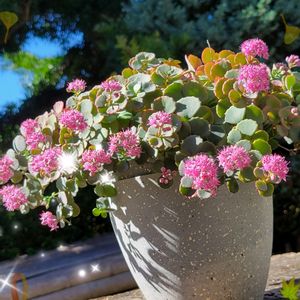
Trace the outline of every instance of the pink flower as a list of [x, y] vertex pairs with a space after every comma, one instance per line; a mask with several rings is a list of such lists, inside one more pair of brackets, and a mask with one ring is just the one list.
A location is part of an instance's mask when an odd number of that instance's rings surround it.
[[90, 172], [90, 176], [92, 176], [96, 173], [102, 170], [103, 166], [103, 164], [107, 164], [111, 163], [111, 159], [109, 154], [108, 154], [103, 150], [87, 150], [83, 152], [82, 157], [83, 169]]
[[115, 80], [107, 80], [105, 81], [100, 84], [101, 88], [107, 92], [116, 92], [121, 90], [122, 88], [121, 84]]
[[74, 131], [82, 132], [83, 131], [87, 128], [88, 125], [87, 124], [82, 113], [76, 110], [66, 110], [61, 114], [60, 119], [60, 124]]
[[0, 159], [0, 179], [1, 183], [5, 183], [10, 180], [14, 173], [13, 172], [11, 168], [13, 164], [13, 160], [6, 155]]
[[269, 52], [268, 47], [264, 41], [260, 39], [256, 38], [252, 39], [249, 39], [243, 42], [240, 47], [242, 52], [243, 53], [247, 56], [251, 56], [255, 57], [258, 56], [268, 60], [269, 56]]
[[184, 161], [184, 168], [183, 172], [185, 176], [191, 177], [193, 179], [193, 183], [192, 188], [198, 190], [203, 190], [209, 192], [215, 197], [217, 189], [220, 183], [217, 177], [217, 166], [212, 158], [205, 154], [199, 154], [190, 158], [189, 158]]
[[291, 114], [295, 117], [299, 115], [299, 112], [297, 107], [292, 107], [291, 110]]
[[[172, 123], [172, 115], [163, 111], [159, 111], [154, 113], [149, 117], [148, 121], [148, 125], [157, 128], [161, 128], [165, 125], [171, 125]], [[170, 128], [169, 126], [168, 128]]]
[[288, 64], [289, 68], [298, 67], [300, 67], [300, 57], [297, 55], [291, 55], [289, 56], [285, 58], [287, 59], [285, 59]]
[[19, 209], [21, 205], [22, 205], [28, 202], [26, 195], [24, 194], [20, 188], [14, 185], [7, 185], [3, 187], [2, 187], [0, 191], [0, 194], [2, 197], [3, 204], [8, 211], [13, 211]]
[[62, 152], [60, 148], [56, 147], [54, 148], [46, 149], [43, 153], [33, 156], [31, 162], [29, 163], [29, 167], [30, 171], [37, 172], [38, 172], [43, 176], [51, 173], [52, 172], [57, 170], [58, 166], [58, 160], [59, 154], [60, 156]]
[[66, 91], [70, 93], [73, 93], [78, 94], [83, 91], [85, 90], [86, 86], [86, 82], [84, 80], [80, 79], [76, 79], [71, 82], [70, 81], [67, 85]]
[[159, 183], [167, 185], [165, 184], [167, 184], [171, 181], [173, 180], [173, 174], [171, 170], [164, 167], [162, 167], [161, 170], [161, 175], [159, 179]]
[[268, 67], [264, 64], [260, 63], [261, 64], [253, 64], [245, 65], [240, 68], [238, 79], [238, 83], [244, 87], [247, 93], [253, 93], [263, 91], [268, 91], [269, 89], [270, 82], [269, 77], [269, 71]]
[[27, 119], [21, 123], [20, 130], [23, 136], [27, 137], [28, 136], [35, 132], [39, 127], [38, 122], [35, 120], [31, 119]]
[[223, 168], [225, 173], [229, 172], [233, 172], [237, 170], [241, 170], [249, 166], [251, 162], [251, 159], [249, 153], [242, 147], [237, 146], [233, 145], [234, 146], [228, 146], [222, 149], [219, 153], [217, 157], [219, 161], [219, 165]]
[[120, 156], [123, 157], [130, 157], [132, 158], [139, 157], [141, 153], [141, 148], [138, 137], [136, 134], [129, 129], [127, 129], [127, 130], [119, 132], [111, 136], [109, 142], [109, 151], [112, 155], [116, 153]]
[[26, 143], [28, 146], [29, 150], [36, 149], [38, 148], [40, 143], [45, 143], [46, 141], [46, 137], [40, 132], [34, 132], [26, 136]]
[[289, 170], [288, 167], [288, 163], [283, 156], [277, 154], [273, 154], [269, 155], [264, 155], [261, 161], [262, 163], [262, 168], [264, 172], [266, 172], [269, 177], [273, 182], [277, 184], [283, 180], [286, 181], [286, 177]]
[[58, 224], [58, 220], [57, 220], [56, 216], [55, 216], [49, 211], [44, 212], [44, 210], [40, 215], [40, 220], [42, 225], [47, 226], [50, 228], [50, 231], [53, 231], [58, 229], [59, 228]]

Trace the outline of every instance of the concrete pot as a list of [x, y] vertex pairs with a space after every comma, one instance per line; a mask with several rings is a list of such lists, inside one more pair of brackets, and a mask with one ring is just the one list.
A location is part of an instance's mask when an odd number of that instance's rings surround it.
[[156, 182], [159, 174], [141, 176], [123, 180], [118, 183], [119, 194], [113, 201], [118, 210], [111, 214], [111, 220], [117, 239], [129, 268], [138, 285], [147, 300], [178, 300], [201, 299], [218, 300], [222, 299], [253, 300], [263, 299], [268, 273], [272, 246], [273, 220], [272, 199], [259, 197], [253, 184], [241, 184], [239, 193], [233, 194], [229, 193], [225, 186], [220, 187], [217, 198], [202, 200], [197, 198], [187, 199], [178, 193], [179, 178], [174, 179], [174, 185], [168, 189], [162, 189]]

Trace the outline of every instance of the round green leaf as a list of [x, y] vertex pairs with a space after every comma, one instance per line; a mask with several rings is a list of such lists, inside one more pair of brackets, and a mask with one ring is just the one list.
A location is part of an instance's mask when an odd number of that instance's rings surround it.
[[200, 109], [201, 103], [199, 99], [195, 97], [191, 96], [190, 97], [186, 97], [182, 98], [176, 102], [176, 113], [181, 117], [187, 118], [191, 118], [196, 115], [199, 109]]
[[209, 125], [208, 121], [205, 120], [201, 118], [195, 118], [191, 120], [190, 119], [189, 123], [191, 127], [191, 132], [192, 134], [201, 136], [203, 139], [203, 137], [207, 137], [209, 133]]
[[15, 151], [20, 152], [24, 151], [26, 148], [26, 142], [24, 137], [20, 135], [18, 135], [14, 138], [13, 143], [13, 147]]
[[230, 106], [225, 113], [225, 121], [226, 123], [235, 124], [239, 123], [244, 117], [246, 109], [244, 108], [237, 108], [233, 106]]
[[257, 140], [254, 140], [252, 145], [253, 147], [253, 149], [257, 150], [263, 155], [267, 154], [271, 154], [272, 153], [272, 149], [270, 145], [265, 140], [259, 139], [255, 139]]
[[152, 108], [156, 111], [164, 111], [168, 113], [174, 113], [176, 109], [176, 104], [172, 97], [167, 96], [163, 96], [158, 98], [153, 102]]
[[193, 179], [191, 177], [185, 176], [181, 178], [181, 186], [187, 188], [191, 188], [193, 183]]
[[241, 121], [237, 124], [237, 129], [240, 130], [241, 133], [246, 135], [251, 136], [254, 134], [257, 129], [258, 125], [256, 121], [250, 119], [246, 119]]
[[257, 178], [254, 176], [253, 169], [252, 167], [248, 167], [246, 168], [245, 168], [239, 171], [239, 175], [238, 177], [240, 181], [245, 183], [248, 182], [254, 181]]
[[179, 187], [179, 191], [182, 195], [190, 197], [191, 196], [195, 193], [195, 192], [196, 191], [191, 188], [182, 186], [181, 184]]
[[237, 193], [239, 190], [239, 186], [237, 180], [233, 178], [231, 178], [231, 180], [226, 182], [227, 187], [229, 191], [229, 192], [233, 193]]
[[228, 133], [227, 140], [227, 142], [230, 144], [236, 144], [239, 140], [240, 142], [241, 136], [242, 138], [240, 131], [234, 128]]
[[236, 146], [239, 146], [244, 148], [245, 150], [250, 151], [251, 149], [251, 144], [249, 140], [246, 140], [245, 139], [238, 141], [236, 144]]
[[181, 146], [182, 151], [191, 156], [196, 154], [200, 152], [201, 147], [199, 146], [202, 144], [203, 140], [200, 136], [195, 135], [191, 135], [185, 139], [184, 140]]
[[259, 124], [261, 124], [264, 120], [264, 116], [262, 110], [258, 107], [252, 104], [246, 107], [245, 115], [245, 119], [250, 119], [254, 120]]

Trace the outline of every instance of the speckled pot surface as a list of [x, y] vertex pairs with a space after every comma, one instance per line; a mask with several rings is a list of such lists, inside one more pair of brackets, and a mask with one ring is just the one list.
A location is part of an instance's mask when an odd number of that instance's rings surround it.
[[128, 266], [137, 283], [147, 300], [187, 300], [191, 299], [218, 300], [222, 299], [249, 300], [262, 300], [268, 274], [272, 246], [273, 218], [272, 199], [259, 197], [253, 184], [242, 184], [238, 193], [231, 195], [223, 185], [219, 190], [218, 196], [212, 199], [200, 200], [196, 198], [189, 200], [180, 195], [177, 190], [179, 179], [174, 180], [174, 185], [168, 189], [161, 189], [156, 182], [159, 175], [155, 174], [123, 180], [118, 183], [118, 196], [113, 200], [119, 210], [111, 214], [111, 219], [115, 233]]

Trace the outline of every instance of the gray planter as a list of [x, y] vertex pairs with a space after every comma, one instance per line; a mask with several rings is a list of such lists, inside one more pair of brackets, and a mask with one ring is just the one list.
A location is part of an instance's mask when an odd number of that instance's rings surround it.
[[113, 200], [119, 210], [111, 214], [111, 219], [115, 233], [128, 266], [137, 283], [147, 300], [176, 300], [203, 299], [216, 300], [225, 299], [248, 300], [262, 300], [267, 279], [271, 254], [273, 226], [273, 220], [272, 199], [259, 197], [253, 184], [244, 184], [240, 186], [240, 191], [235, 194], [230, 194], [224, 186], [220, 187], [217, 198], [202, 200], [197, 198], [187, 199], [180, 195], [177, 190], [179, 178], [175, 180], [174, 185], [168, 189], [161, 189], [156, 182], [159, 174], [142, 176], [123, 180], [118, 183], [118, 196]]

